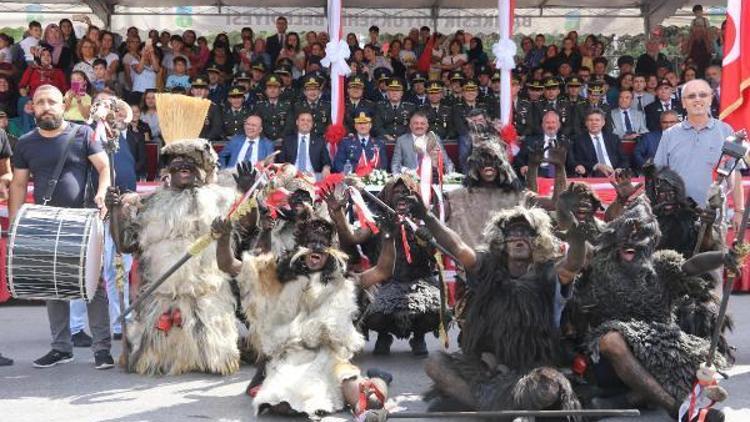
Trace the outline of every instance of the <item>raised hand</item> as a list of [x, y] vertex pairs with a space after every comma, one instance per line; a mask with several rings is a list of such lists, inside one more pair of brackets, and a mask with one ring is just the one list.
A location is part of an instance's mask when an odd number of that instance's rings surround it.
[[610, 179], [610, 183], [616, 191], [618, 200], [622, 203], [625, 204], [632, 200], [635, 195], [639, 193], [644, 184], [641, 182], [634, 185], [632, 182], [632, 173], [630, 169], [616, 169], [613, 174], [612, 178]]
[[348, 201], [347, 193], [346, 193], [340, 197], [336, 195], [335, 190], [335, 186], [329, 186], [321, 189], [321, 196], [325, 202], [330, 212], [331, 211], [337, 211], [344, 207]]
[[232, 231], [232, 224], [231, 220], [220, 217], [216, 217], [213, 221], [211, 225], [211, 231], [215, 238], [222, 238], [226, 237], [230, 235]]
[[568, 144], [564, 139], [559, 139], [547, 150], [547, 157], [544, 161], [557, 167], [561, 168], [565, 166], [566, 162], [568, 148]]
[[238, 190], [245, 193], [252, 187], [258, 174], [257, 170], [254, 168], [250, 162], [241, 162], [236, 165], [237, 174], [233, 176], [235, 181], [237, 185]]
[[544, 160], [544, 154], [545, 152], [543, 143], [536, 143], [528, 145], [528, 166], [538, 167]]
[[427, 218], [429, 211], [420, 198], [414, 195], [412, 195], [407, 198], [410, 207], [411, 215], [416, 218], [423, 220]]

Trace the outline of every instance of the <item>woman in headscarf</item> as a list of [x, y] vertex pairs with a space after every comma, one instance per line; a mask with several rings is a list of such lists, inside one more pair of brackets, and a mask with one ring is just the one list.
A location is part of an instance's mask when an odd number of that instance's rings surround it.
[[47, 84], [55, 86], [62, 92], [66, 92], [68, 88], [66, 77], [62, 69], [53, 66], [53, 50], [51, 46], [47, 45], [43, 45], [39, 55], [35, 57], [36, 66], [30, 66], [26, 68], [19, 84], [19, 89], [26, 89], [29, 91], [21, 93], [33, 97], [34, 93], [39, 86]]
[[36, 121], [34, 115], [32, 103], [30, 97], [19, 97], [17, 106], [19, 111], [18, 116], [9, 120], [8, 133], [17, 138], [22, 136], [34, 129], [36, 126]]
[[484, 52], [482, 40], [477, 37], [473, 37], [470, 41], [470, 48], [468, 52], [468, 63], [474, 64], [474, 69], [478, 69], [482, 66], [486, 65], [488, 58], [486, 53]]
[[18, 91], [14, 88], [10, 78], [5, 75], [0, 75], [0, 111], [4, 111], [11, 118], [17, 116], [17, 111]]
[[42, 46], [48, 46], [51, 53], [52, 61], [51, 63], [53, 67], [64, 70], [70, 68], [72, 61], [72, 51], [67, 45], [62, 31], [57, 24], [51, 23], [45, 29], [43, 35]]

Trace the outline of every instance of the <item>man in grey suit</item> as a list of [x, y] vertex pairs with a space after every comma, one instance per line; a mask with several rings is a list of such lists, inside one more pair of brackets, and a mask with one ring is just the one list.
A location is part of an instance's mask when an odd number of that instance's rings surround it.
[[631, 109], [635, 111], [639, 111], [645, 114], [645, 107], [655, 101], [655, 96], [652, 94], [646, 91], [647, 85], [647, 76], [643, 74], [636, 74], [633, 78], [633, 91], [632, 89], [633, 98], [631, 106]]
[[618, 102], [618, 108], [613, 109], [610, 113], [613, 124], [613, 133], [619, 137], [623, 141], [630, 141], [634, 140], [641, 135], [649, 131], [646, 124], [644, 113], [640, 111], [631, 109], [634, 94], [630, 91], [624, 90], [619, 93]]
[[[391, 170], [393, 174], [400, 174], [404, 170], [417, 170], [419, 163], [420, 153], [417, 149], [416, 140], [422, 141], [427, 134], [429, 126], [428, 120], [426, 114], [421, 111], [417, 111], [411, 116], [409, 126], [409, 132], [397, 138], [391, 165]], [[436, 158], [438, 153], [443, 153], [444, 173], [450, 173], [454, 171], [454, 166], [447, 154], [440, 139], [435, 135], [437, 143], [433, 145], [425, 141], [426, 152], [430, 154], [434, 166], [437, 165]]]

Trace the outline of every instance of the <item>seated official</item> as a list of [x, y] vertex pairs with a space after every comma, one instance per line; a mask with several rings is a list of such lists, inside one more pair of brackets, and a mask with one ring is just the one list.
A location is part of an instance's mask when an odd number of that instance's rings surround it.
[[331, 161], [326, 143], [323, 138], [315, 136], [312, 132], [313, 126], [313, 115], [308, 111], [302, 111], [297, 116], [295, 121], [296, 129], [296, 133], [287, 136], [283, 139], [280, 153], [276, 161], [280, 163], [287, 163], [294, 164], [300, 172], [315, 174], [317, 179], [326, 177], [330, 174], [331, 168]]
[[[388, 170], [388, 161], [387, 152], [385, 144], [381, 139], [377, 139], [371, 135], [373, 123], [372, 115], [363, 111], [353, 118], [355, 134], [344, 139], [338, 146], [333, 164], [333, 172], [343, 172], [348, 163], [351, 167], [351, 171], [355, 171], [360, 163], [371, 166], [377, 169]], [[362, 159], [363, 155], [364, 150], [364, 159]]]
[[240, 162], [251, 162], [253, 165], [271, 155], [274, 151], [274, 143], [262, 135], [263, 131], [262, 121], [260, 117], [256, 115], [250, 115], [245, 119], [244, 126], [244, 134], [239, 134], [232, 137], [219, 154], [219, 167], [223, 169], [226, 168], [233, 168]]
[[[421, 160], [425, 153], [429, 154], [431, 158], [433, 167], [437, 166], [438, 154], [442, 154], [443, 166], [443, 170], [445, 174], [450, 173], [454, 171], [454, 164], [448, 156], [441, 141], [436, 135], [433, 137], [427, 135], [427, 130], [429, 126], [428, 120], [426, 116], [423, 112], [419, 111], [413, 114], [410, 120], [409, 127], [409, 132], [401, 136], [397, 139], [391, 164], [391, 170], [393, 174], [401, 174], [404, 169], [413, 171], [417, 169]], [[427, 141], [434, 138], [434, 143]]]
[[571, 159], [575, 175], [581, 177], [610, 177], [616, 168], [622, 168], [627, 165], [627, 161], [620, 151], [620, 139], [615, 135], [601, 131], [605, 124], [605, 116], [601, 110], [596, 109], [589, 112], [585, 121], [587, 132], [575, 138], [573, 142]]

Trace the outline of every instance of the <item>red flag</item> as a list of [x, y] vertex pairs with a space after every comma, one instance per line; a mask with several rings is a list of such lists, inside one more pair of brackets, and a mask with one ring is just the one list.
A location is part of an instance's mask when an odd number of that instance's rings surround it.
[[365, 177], [370, 174], [373, 170], [377, 168], [379, 164], [379, 149], [375, 148], [375, 153], [372, 160], [368, 160], [366, 157], [366, 154], [364, 150], [362, 152], [359, 160], [356, 167], [355, 172], [359, 177]]
[[750, 4], [742, 0], [729, 0], [727, 6], [727, 22], [725, 36], [724, 54], [720, 101], [721, 99], [721, 109], [720, 118], [732, 126], [735, 131], [745, 128], [750, 129], [750, 88], [750, 47]]
[[435, 35], [433, 34], [427, 41], [423, 51], [418, 60], [416, 66], [417, 70], [421, 72], [428, 73], [430, 69], [432, 53], [433, 48], [435, 41]]

